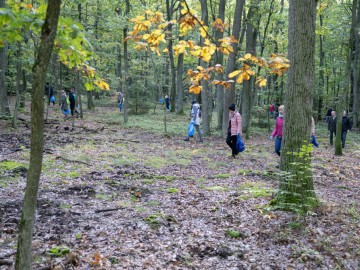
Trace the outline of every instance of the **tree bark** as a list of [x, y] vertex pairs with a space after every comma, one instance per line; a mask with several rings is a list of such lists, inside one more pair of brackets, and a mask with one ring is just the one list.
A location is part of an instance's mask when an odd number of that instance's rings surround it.
[[[224, 87], [221, 85], [217, 85], [216, 88], [216, 103], [217, 123], [217, 127], [218, 129], [222, 129], [222, 125], [224, 109]], [[225, 16], [225, 12], [226, 0], [220, 0], [219, 5], [218, 18], [220, 18], [224, 24]], [[216, 64], [221, 64], [219, 65], [223, 66], [224, 60], [223, 54], [217, 52], [217, 60]], [[224, 35], [224, 33], [218, 30], [216, 32], [216, 40], [222, 39]], [[223, 76], [224, 75], [219, 73], [218, 75], [217, 73], [217, 80], [222, 81], [224, 80]]]
[[[127, 46], [128, 44], [126, 39], [127, 37], [128, 28], [126, 26], [123, 30], [124, 46], [123, 44], [124, 58], [124, 85], [125, 87], [123, 95], [124, 95], [124, 123], [127, 124], [128, 122], [128, 113], [129, 95], [128, 93], [129, 89], [128, 69], [129, 68], [128, 57], [128, 48]], [[126, 7], [125, 16], [129, 15], [130, 9], [130, 1], [126, 0]]]
[[[209, 104], [210, 100], [209, 99], [209, 82], [203, 79], [201, 81], [202, 90], [201, 91], [201, 95], [202, 123], [202, 128], [204, 135], [209, 135], [210, 133], [210, 126], [211, 118]], [[201, 18], [204, 23], [205, 26], [209, 25], [208, 24], [208, 11], [207, 0], [200, 0], [201, 6], [201, 10], [202, 14]], [[200, 60], [200, 66], [202, 66], [205, 68], [209, 64], [202, 60]], [[204, 46], [204, 38], [200, 37], [200, 46]]]
[[[6, 79], [5, 75], [7, 66], [6, 67], [7, 61], [7, 55], [6, 51], [7, 47], [7, 43], [5, 41], [4, 43], [4, 47], [0, 47], [0, 116], [3, 115], [9, 115], [10, 113], [9, 104], [7, 95], [6, 84]], [[0, 8], [4, 8], [5, 6], [5, 0], [0, 0]]]
[[[171, 95], [170, 93], [171, 101], [170, 99], [171, 105], [171, 112], [175, 112], [176, 91], [176, 76], [174, 59], [172, 35], [172, 24], [169, 24], [168, 29], [167, 37], [168, 41], [167, 46], [169, 58], [169, 62], [171, 74]], [[173, 1], [170, 2], [170, 0], [166, 0], [167, 20], [170, 21], [172, 20], [173, 8]]]
[[[358, 127], [360, 119], [360, 91], [359, 87], [360, 77], [359, 58], [360, 52], [359, 54], [360, 35], [358, 31], [355, 34], [355, 51], [353, 69], [353, 76], [354, 80], [353, 89], [353, 109], [352, 107], [353, 113], [353, 127]], [[356, 24], [355, 29], [359, 29], [360, 25], [360, 5], [359, 2], [356, 8], [357, 9], [356, 20]]]
[[44, 101], [43, 99], [46, 74], [53, 48], [60, 11], [61, 0], [49, 0], [44, 23], [41, 32], [41, 40], [38, 53], [33, 67], [32, 82], [31, 122], [31, 143], [30, 162], [27, 177], [27, 182], [24, 199], [21, 218], [19, 225], [19, 234], [17, 251], [15, 269], [20, 270], [24, 270], [31, 269], [31, 264], [32, 260], [31, 253], [31, 248], [33, 228], [35, 220], [35, 214], [38, 190], [42, 165], [43, 151], [44, 114]]
[[339, 91], [338, 98], [337, 109], [337, 121], [336, 130], [335, 151], [335, 155], [340, 156], [342, 155], [342, 144], [341, 140], [342, 130], [342, 114], [345, 109], [347, 104], [347, 100], [352, 72], [351, 68], [353, 59], [353, 55], [355, 36], [356, 36], [355, 29], [357, 21], [356, 17], [358, 0], [353, 0], [352, 7], [352, 21], [349, 36], [349, 41], [348, 45], [345, 50], [346, 54], [347, 62], [345, 70], [344, 78], [343, 91]]
[[[235, 83], [230, 88], [224, 92], [223, 121], [222, 127], [223, 135], [226, 136], [227, 132], [229, 117], [228, 111], [228, 107], [233, 103], [235, 103]], [[232, 34], [235, 39], [239, 40], [241, 25], [242, 12], [245, 4], [245, 0], [236, 0], [236, 4], [234, 17], [234, 21], [232, 30]], [[238, 43], [232, 44], [233, 48], [233, 52], [230, 53], [227, 65], [226, 72], [226, 80], [231, 72], [235, 70], [235, 65], [237, 52], [238, 48]]]
[[287, 90], [285, 96], [285, 120], [282, 139], [281, 161], [280, 168], [283, 172], [280, 180], [279, 191], [274, 201], [280, 208], [293, 211], [306, 211], [317, 205], [313, 182], [311, 167], [311, 151], [308, 147], [311, 127], [312, 107], [314, 83], [315, 65], [315, 32], [316, 10], [316, 0], [289, 0], [289, 21], [288, 36], [290, 68], [288, 73], [287, 84]]
[[[248, 81], [244, 81], [243, 84], [242, 110], [242, 125], [243, 131], [246, 135], [246, 138], [249, 138], [250, 125], [252, 104], [253, 100], [253, 92], [255, 85], [255, 79], [253, 75]], [[254, 26], [254, 22], [257, 14], [258, 6], [258, 1], [252, 1], [252, 4], [249, 9], [247, 17], [246, 43], [246, 53], [251, 53], [252, 55], [256, 55], [257, 29]]]

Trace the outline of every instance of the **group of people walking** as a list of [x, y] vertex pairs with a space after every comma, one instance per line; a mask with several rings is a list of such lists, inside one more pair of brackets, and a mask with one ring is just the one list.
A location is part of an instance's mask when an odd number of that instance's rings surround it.
[[[232, 158], [235, 158], [239, 152], [236, 146], [238, 137], [238, 135], [242, 136], [242, 118], [240, 113], [236, 109], [235, 103], [229, 107], [229, 122], [227, 136], [226, 141], [227, 145], [231, 148], [232, 154]], [[278, 108], [278, 115], [276, 119], [275, 126], [270, 136], [270, 140], [275, 139], [275, 153], [280, 156], [282, 143], [284, 120], [285, 111], [284, 110], [284, 105], [280, 105]], [[200, 129], [200, 119], [199, 115], [200, 109], [200, 104], [193, 100], [190, 112], [190, 118], [193, 122], [198, 135], [198, 142], [203, 142], [203, 137], [202, 133]], [[345, 143], [348, 129], [351, 130], [351, 124], [350, 120], [347, 116], [344, 110], [342, 121], [342, 133], [341, 135], [342, 147], [345, 147]], [[331, 111], [331, 116], [328, 120], [328, 128], [330, 132], [330, 145], [333, 145], [333, 135], [336, 134], [336, 115], [335, 111]], [[318, 147], [315, 137], [315, 122], [313, 116], [311, 119], [311, 130], [309, 135], [315, 140], [314, 145]], [[189, 136], [184, 138], [185, 141], [189, 141]]]

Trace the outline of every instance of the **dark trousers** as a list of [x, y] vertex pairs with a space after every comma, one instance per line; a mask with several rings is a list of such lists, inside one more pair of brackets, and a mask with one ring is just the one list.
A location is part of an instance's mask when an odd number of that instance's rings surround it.
[[333, 142], [333, 138], [335, 134], [336, 137], [336, 130], [330, 130], [330, 143], [332, 146]]
[[342, 131], [341, 142], [342, 140], [342, 147], [345, 147], [345, 143], [347, 134], [347, 131]]
[[236, 147], [237, 137], [236, 135], [231, 136], [231, 133], [228, 133], [227, 137], [226, 142], [228, 145], [232, 150], [232, 154], [233, 156], [238, 154], [239, 153]]
[[282, 137], [276, 137], [275, 142], [275, 151], [280, 157], [281, 147]]

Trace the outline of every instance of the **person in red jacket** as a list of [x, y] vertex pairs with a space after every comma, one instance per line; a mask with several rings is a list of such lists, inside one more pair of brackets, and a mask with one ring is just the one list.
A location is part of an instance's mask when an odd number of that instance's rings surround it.
[[270, 136], [270, 140], [273, 140], [274, 137], [276, 137], [275, 140], [275, 151], [280, 157], [281, 148], [281, 144], [283, 131], [284, 117], [284, 105], [282, 105], [278, 107], [279, 114], [278, 118], [277, 116], [275, 127], [273, 131]]
[[228, 145], [232, 150], [232, 157], [235, 158], [235, 157], [239, 152], [236, 147], [237, 138], [237, 134], [243, 135], [242, 134], [242, 119], [240, 113], [236, 110], [235, 105], [236, 104], [232, 104], [229, 108], [229, 121], [228, 132], [226, 142]]
[[271, 103], [269, 107], [269, 112], [272, 119], [274, 116], [275, 106], [272, 104]]

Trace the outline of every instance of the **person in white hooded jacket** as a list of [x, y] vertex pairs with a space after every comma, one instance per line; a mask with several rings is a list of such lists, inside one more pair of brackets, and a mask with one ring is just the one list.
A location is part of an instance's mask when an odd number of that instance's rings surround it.
[[[199, 103], [197, 101], [193, 101], [192, 104], [190, 114], [190, 120], [194, 122], [194, 126], [197, 132], [198, 136], [197, 142], [203, 142], [202, 133], [200, 130], [201, 116], [201, 112]], [[189, 141], [189, 136], [188, 136], [184, 138], [184, 141]]]

